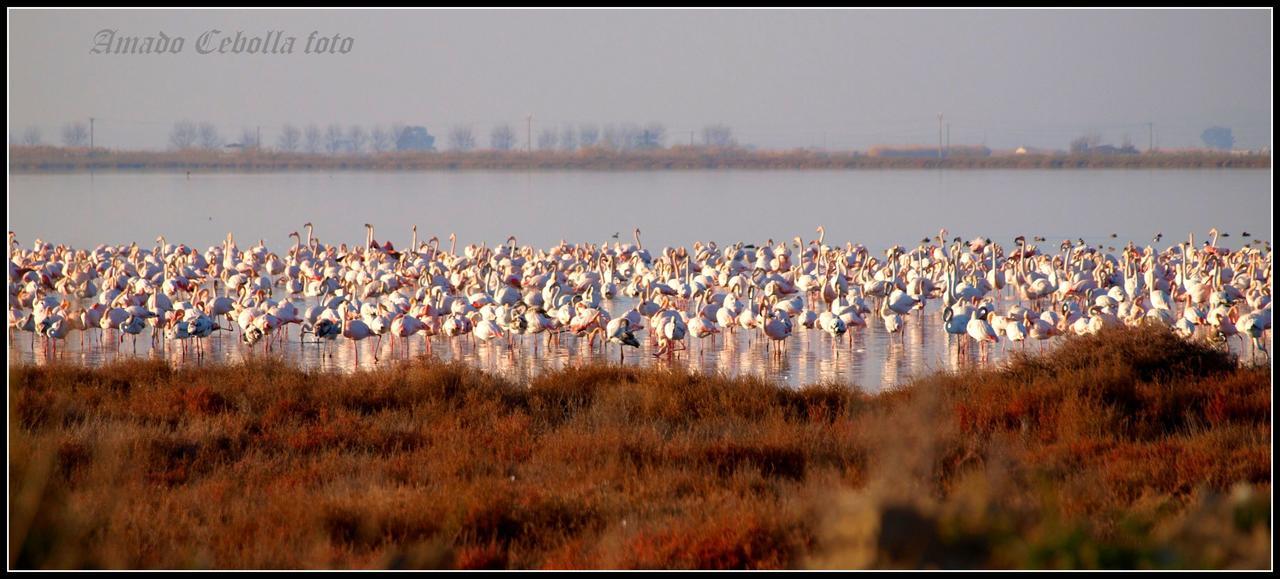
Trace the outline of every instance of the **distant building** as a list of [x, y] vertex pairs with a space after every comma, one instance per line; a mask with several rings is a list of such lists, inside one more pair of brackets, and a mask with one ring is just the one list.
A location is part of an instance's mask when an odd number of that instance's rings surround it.
[[425, 127], [419, 126], [412, 126], [404, 129], [400, 134], [395, 145], [398, 151], [435, 151], [434, 145], [435, 137], [429, 134]]

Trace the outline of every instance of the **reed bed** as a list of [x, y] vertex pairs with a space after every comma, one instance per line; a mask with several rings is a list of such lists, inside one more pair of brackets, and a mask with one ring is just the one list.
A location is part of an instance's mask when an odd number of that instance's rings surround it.
[[309, 372], [273, 362], [177, 368], [155, 361], [127, 361], [99, 367], [10, 366], [10, 566], [24, 568], [1267, 568], [1270, 564], [1271, 392], [1269, 367], [1242, 366], [1226, 353], [1148, 327], [1069, 339], [1050, 354], [1017, 357], [1001, 367], [922, 377], [891, 391], [871, 395], [839, 383], [790, 389], [759, 378], [727, 378], [672, 369], [594, 365], [549, 372], [520, 384], [459, 364], [426, 359], [352, 375]]

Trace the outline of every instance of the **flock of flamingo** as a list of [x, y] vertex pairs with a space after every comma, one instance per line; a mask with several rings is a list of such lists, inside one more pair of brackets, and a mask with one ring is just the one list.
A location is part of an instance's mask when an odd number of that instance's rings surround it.
[[[519, 245], [515, 236], [500, 245], [472, 244], [459, 248], [454, 234], [445, 250], [436, 237], [420, 243], [415, 225], [407, 251], [377, 241], [371, 224], [362, 244], [321, 244], [309, 222], [284, 253], [273, 252], [261, 241], [242, 250], [229, 233], [223, 243], [203, 250], [158, 238], [151, 249], [134, 244], [80, 249], [36, 240], [28, 250], [9, 232], [9, 324], [11, 341], [26, 332], [54, 357], [73, 331], [84, 348], [86, 334], [97, 329], [97, 347], [119, 350], [126, 335], [134, 341], [148, 328], [153, 345], [203, 357], [208, 341], [231, 333], [245, 351], [279, 349], [296, 324], [297, 340], [321, 344], [322, 356], [332, 356], [330, 343], [340, 337], [350, 342], [358, 365], [360, 341], [373, 339], [375, 360], [386, 337], [392, 350], [420, 336], [428, 350], [436, 340], [498, 341], [514, 351], [515, 341], [558, 342], [565, 333], [587, 340], [588, 349], [618, 347], [619, 360], [647, 339], [653, 356], [671, 359], [694, 339], [716, 343], [718, 334], [746, 332], [776, 356], [796, 332], [815, 331], [828, 335], [834, 349], [877, 317], [887, 332], [900, 335], [906, 324], [937, 324], [960, 352], [976, 346], [983, 361], [995, 343], [1044, 342], [1057, 336], [1093, 333], [1111, 325], [1165, 325], [1188, 339], [1253, 341], [1254, 353], [1267, 355], [1266, 338], [1271, 326], [1271, 244], [1253, 238], [1234, 251], [1222, 246], [1216, 229], [1198, 245], [1194, 237], [1160, 248], [1129, 243], [1120, 248], [1018, 236], [1008, 247], [982, 236], [966, 242], [943, 231], [914, 245], [875, 253], [860, 244], [828, 245], [821, 226], [817, 238], [722, 245], [709, 241], [651, 252], [642, 245], [638, 228], [631, 243], [561, 244], [545, 249]], [[635, 304], [613, 317], [603, 303], [624, 295]], [[924, 314], [929, 300], [941, 300], [941, 316]]]

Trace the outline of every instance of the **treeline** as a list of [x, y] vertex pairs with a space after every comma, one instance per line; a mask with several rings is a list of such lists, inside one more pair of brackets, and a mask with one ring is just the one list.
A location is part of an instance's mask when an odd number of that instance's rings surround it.
[[[304, 126], [291, 123], [278, 127], [268, 127], [268, 136], [264, 139], [262, 126], [244, 127], [238, 133], [226, 134], [215, 123], [186, 120], [174, 123], [168, 133], [167, 148], [172, 151], [239, 149], [268, 150], [289, 153], [328, 154], [360, 154], [399, 151], [430, 151], [445, 150], [465, 152], [487, 148], [494, 151], [527, 150], [572, 152], [581, 149], [598, 148], [621, 151], [662, 149], [667, 146], [668, 132], [663, 124], [655, 122], [642, 125], [631, 123], [598, 125], [590, 123], [539, 126], [535, 137], [531, 118], [522, 131], [509, 123], [499, 123], [491, 127], [483, 144], [474, 126], [465, 123], [447, 128], [442, 142], [425, 127], [398, 122], [379, 125], [308, 124]], [[711, 124], [689, 134], [688, 144], [719, 148], [734, 147], [738, 144], [731, 128], [722, 124]], [[92, 127], [80, 120], [66, 124], [60, 131], [60, 145], [67, 148], [92, 146]], [[31, 147], [45, 146], [44, 134], [39, 127], [31, 126], [18, 134], [10, 133], [10, 144]]]
[[971, 169], [1222, 168], [1270, 168], [1270, 155], [1241, 155], [1207, 152], [1181, 153], [1151, 153], [1136, 155], [1056, 154], [995, 155], [987, 157], [916, 158], [878, 157], [856, 152], [823, 152], [807, 150], [773, 151], [750, 150], [732, 146], [678, 146], [649, 149], [617, 149], [596, 145], [566, 151], [557, 149], [526, 151], [515, 150], [423, 151], [388, 151], [373, 153], [336, 152], [332, 153], [287, 152], [263, 149], [195, 149], [164, 151], [124, 151], [100, 149], [16, 145], [10, 147], [10, 171], [40, 172], [103, 170], [271, 171], [276, 170], [656, 170], [705, 169]]

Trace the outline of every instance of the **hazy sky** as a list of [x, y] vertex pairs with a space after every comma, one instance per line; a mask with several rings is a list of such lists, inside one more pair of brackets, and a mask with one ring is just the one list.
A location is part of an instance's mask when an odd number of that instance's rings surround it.
[[[55, 142], [66, 121], [94, 116], [99, 145], [160, 149], [175, 120], [213, 121], [228, 138], [259, 124], [269, 145], [283, 123], [421, 123], [439, 137], [452, 125], [471, 124], [483, 145], [492, 124], [509, 121], [523, 129], [525, 115], [534, 114], [534, 129], [567, 123], [664, 122], [671, 142], [689, 139], [689, 131], [717, 121], [732, 126], [741, 141], [765, 147], [805, 147], [864, 148], [879, 143], [935, 143], [940, 111], [951, 124], [952, 144], [985, 142], [994, 148], [1027, 145], [1063, 148], [1072, 137], [1091, 130], [1116, 143], [1126, 134], [1145, 149], [1148, 121], [1154, 122], [1157, 147], [1198, 147], [1200, 131], [1215, 124], [1234, 128], [1238, 147], [1254, 148], [1271, 143], [1271, 12], [1265, 11], [162, 11], [8, 11], [9, 123], [11, 136], [30, 126], [40, 126], [45, 142]], [[260, 37], [274, 30], [296, 38], [293, 55], [198, 54], [199, 35], [214, 30]], [[119, 36], [150, 36], [160, 33], [186, 41], [180, 55], [91, 54], [96, 32], [114, 28]], [[348, 54], [302, 54], [308, 35], [352, 37]]]

